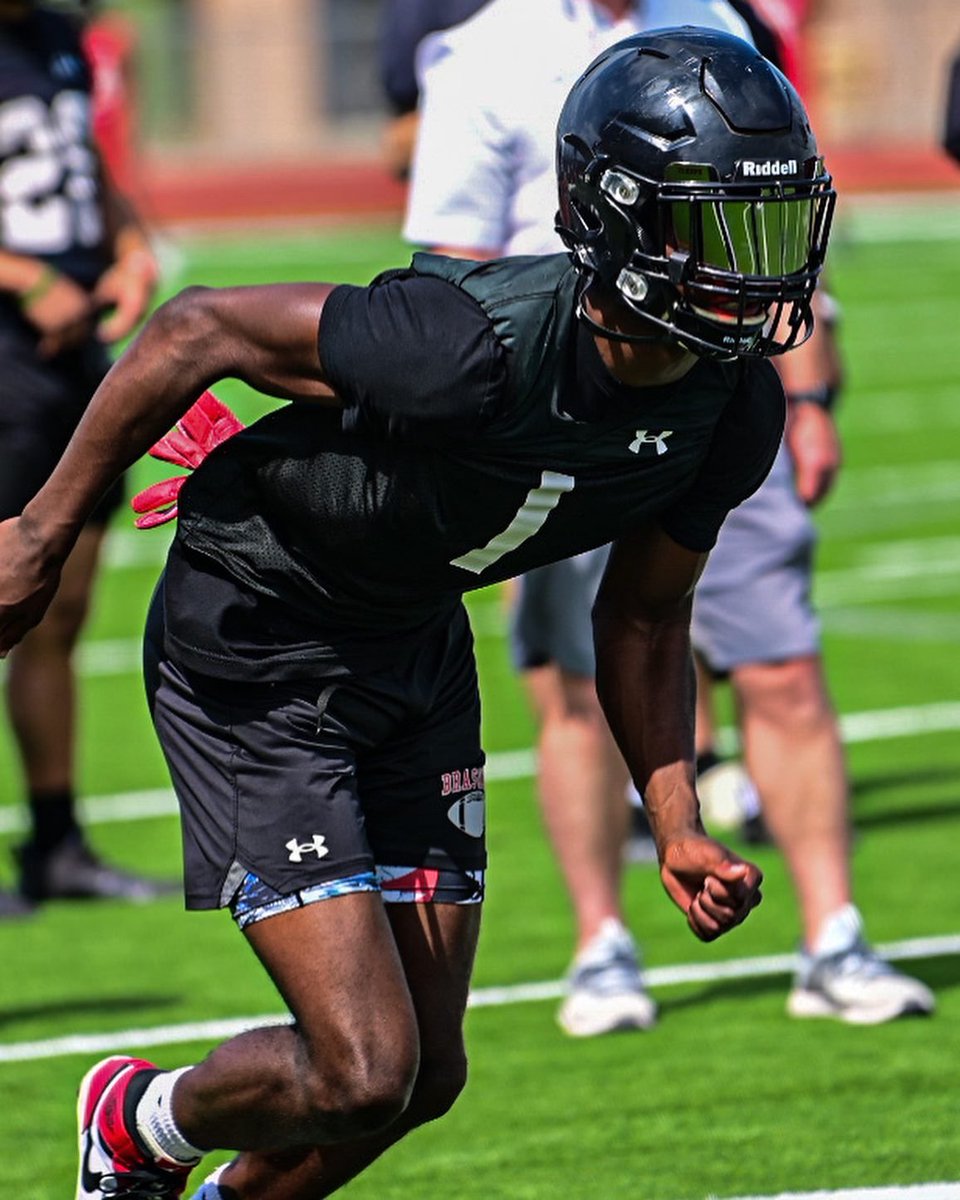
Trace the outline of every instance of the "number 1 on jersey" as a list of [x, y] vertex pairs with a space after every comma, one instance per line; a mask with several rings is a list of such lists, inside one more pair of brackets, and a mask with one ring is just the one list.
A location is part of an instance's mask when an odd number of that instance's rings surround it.
[[538, 532], [563, 495], [574, 488], [575, 480], [572, 476], [550, 471], [543, 471], [539, 486], [529, 492], [523, 504], [507, 527], [484, 546], [470, 551], [451, 561], [453, 565], [478, 574]]

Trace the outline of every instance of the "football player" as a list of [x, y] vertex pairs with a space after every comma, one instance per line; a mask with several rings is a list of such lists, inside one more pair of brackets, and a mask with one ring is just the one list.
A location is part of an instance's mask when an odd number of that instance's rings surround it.
[[[802, 105], [788, 82], [740, 38], [686, 28], [637, 35], [604, 52], [572, 88], [558, 124], [560, 219], [569, 253], [477, 263], [424, 254], [366, 287], [307, 284], [185, 291], [158, 311], [102, 384], [56, 470], [19, 518], [0, 524], [0, 654], [42, 616], [65, 558], [103, 488], [188, 410], [193, 396], [226, 375], [293, 402], [217, 445], [180, 491], [178, 529], [147, 631], [148, 683], [153, 715], [181, 804], [189, 908], [228, 908], [289, 1007], [293, 1023], [255, 1030], [221, 1044], [200, 1064], [167, 1070], [120, 1055], [93, 1066], [81, 1084], [79, 1198], [179, 1196], [204, 1151], [226, 1146], [240, 1153], [196, 1194], [206, 1200], [302, 1200], [330, 1194], [413, 1128], [444, 1114], [465, 1085], [462, 1027], [484, 888], [484, 788], [476, 669], [462, 593], [607, 542], [615, 543], [595, 610], [599, 696], [651, 819], [664, 887], [697, 937], [711, 941], [743, 921], [760, 899], [760, 870], [705, 834], [699, 819], [693, 757], [693, 678], [688, 631], [692, 589], [727, 511], [757, 487], [775, 457], [785, 419], [782, 387], [768, 359], [807, 337], [835, 197]], [[197, 413], [167, 440], [192, 461]]]

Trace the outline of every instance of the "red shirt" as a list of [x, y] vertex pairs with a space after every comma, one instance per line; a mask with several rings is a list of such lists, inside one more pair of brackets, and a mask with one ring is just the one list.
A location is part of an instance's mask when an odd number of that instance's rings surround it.
[[83, 45], [93, 76], [93, 123], [95, 139], [112, 177], [121, 192], [130, 193], [134, 188], [135, 171], [133, 138], [134, 120], [134, 98], [130, 87], [131, 65], [134, 46], [134, 34], [128, 23], [116, 17], [104, 17], [90, 22], [84, 30]]
[[804, 62], [801, 30], [809, 5], [809, 0], [751, 0], [760, 15], [768, 24], [778, 41], [784, 73], [788, 76], [802, 96], [808, 96], [808, 80]]

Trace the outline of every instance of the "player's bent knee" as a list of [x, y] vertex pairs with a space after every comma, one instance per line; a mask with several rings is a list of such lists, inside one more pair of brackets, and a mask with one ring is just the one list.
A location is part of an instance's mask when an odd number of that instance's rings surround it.
[[403, 1042], [389, 1046], [389, 1039], [375, 1053], [342, 1055], [334, 1062], [329, 1056], [318, 1061], [305, 1090], [309, 1115], [308, 1120], [320, 1142], [373, 1134], [392, 1124], [406, 1109], [411, 1100], [417, 1080], [418, 1058], [416, 1045]]
[[424, 1124], [438, 1119], [449, 1112], [465, 1088], [467, 1077], [467, 1061], [464, 1054], [439, 1061], [423, 1064], [417, 1079], [416, 1088], [410, 1106], [409, 1115], [419, 1124]]

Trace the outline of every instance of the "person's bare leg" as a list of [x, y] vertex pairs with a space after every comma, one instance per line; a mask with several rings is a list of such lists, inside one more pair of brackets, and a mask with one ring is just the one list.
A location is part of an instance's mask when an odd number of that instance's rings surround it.
[[101, 527], [86, 527], [65, 564], [59, 589], [43, 620], [23, 640], [9, 656], [6, 686], [8, 709], [27, 787], [34, 793], [56, 793], [70, 789], [73, 785], [76, 708], [72, 655], [86, 616], [103, 535]]
[[820, 657], [810, 656], [774, 664], [752, 664], [736, 668], [732, 674], [738, 704], [745, 762], [760, 795], [767, 827], [785, 858], [799, 901], [806, 945], [813, 947], [826, 919], [850, 901], [848, 798], [846, 769], [838, 724], [827, 690]]
[[552, 665], [523, 672], [540, 722], [538, 780], [540, 801], [545, 824], [574, 909], [579, 951], [596, 935], [605, 919], [623, 920], [620, 890], [624, 847], [628, 832], [629, 809], [626, 797], [628, 773], [603, 716], [592, 679], [564, 672]]
[[[295, 981], [294, 1012], [306, 1003], [311, 1009], [311, 1031], [265, 1031], [252, 1046], [237, 1038], [212, 1056], [207, 1076], [176, 1092], [177, 1115], [189, 1129], [194, 1121], [208, 1140], [217, 1132], [217, 1144], [234, 1144], [241, 1123], [251, 1148], [234, 1159], [218, 1182], [241, 1200], [309, 1200], [330, 1195], [413, 1128], [445, 1114], [461, 1091], [467, 1075], [462, 1026], [480, 920], [480, 905], [388, 905], [385, 913], [392, 947], [383, 945], [383, 922], [375, 918], [376, 934], [368, 940], [362, 924], [345, 932], [322, 911], [340, 901], [324, 901], [300, 912], [318, 912], [325, 932], [314, 961], [302, 953], [301, 932], [271, 934], [272, 919], [251, 928], [251, 939], [269, 969]], [[245, 1090], [246, 1113], [212, 1118], [222, 1087], [235, 1078]], [[366, 1093], [386, 1096], [354, 1130], [333, 1112], [351, 1107]], [[404, 1094], [413, 1044], [419, 1044], [419, 1062], [407, 1105], [383, 1125]], [[338, 952], [332, 962], [326, 947], [344, 946], [348, 961]], [[339, 1061], [344, 1045], [358, 1048], [346, 1054], [345, 1071]], [[365, 948], [350, 962], [349, 947]], [[318, 1006], [312, 990], [323, 993]], [[390, 1060], [384, 1070], [377, 1060]]]
[[103, 526], [86, 526], [65, 564], [58, 591], [43, 620], [23, 640], [10, 655], [6, 686], [9, 714], [29, 800], [30, 832], [25, 842], [15, 850], [20, 876], [20, 892], [31, 903], [64, 898], [110, 898], [144, 902], [180, 889], [172, 882], [152, 880], [102, 862], [88, 847], [77, 818], [74, 789], [77, 703], [73, 655], [87, 615], [104, 534]]
[[699, 656], [694, 655], [697, 685], [695, 731], [695, 750], [697, 757], [716, 751], [716, 734], [713, 698], [713, 680], [710, 672]]

